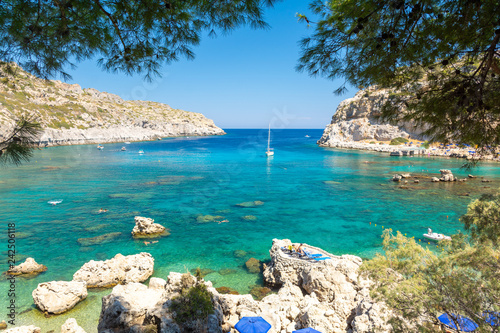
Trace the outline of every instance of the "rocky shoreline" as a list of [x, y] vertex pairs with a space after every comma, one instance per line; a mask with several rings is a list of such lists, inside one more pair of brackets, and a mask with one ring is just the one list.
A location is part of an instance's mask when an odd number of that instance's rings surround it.
[[[402, 156], [411, 155], [449, 157], [500, 161], [500, 154], [495, 153], [478, 155], [473, 148], [468, 147], [462, 148], [455, 145], [446, 146], [435, 144], [426, 150], [420, 145], [429, 139], [423, 134], [426, 128], [417, 126], [410, 122], [402, 122], [395, 124], [382, 123], [379, 118], [381, 114], [383, 105], [391, 100], [398, 93], [385, 89], [379, 89], [374, 86], [358, 91], [353, 98], [346, 99], [339, 104], [331, 121], [326, 127], [321, 138], [316, 143], [322, 147], [363, 150], [387, 153], [396, 156]], [[399, 138], [406, 139], [410, 142], [414, 142], [416, 146], [396, 145], [388, 144], [393, 140]], [[403, 105], [399, 111], [403, 113], [408, 112]]]
[[119, 96], [91, 88], [84, 89], [77, 84], [69, 84], [56, 80], [43, 80], [24, 71], [15, 65], [16, 73], [12, 75], [5, 73], [5, 65], [0, 65], [0, 122], [0, 139], [10, 133], [18, 117], [28, 114], [41, 125], [43, 131], [37, 143], [41, 146], [49, 146], [155, 140], [165, 137], [221, 135], [226, 133], [202, 114], [175, 109], [166, 104], [146, 101], [124, 100]]
[[[350, 255], [336, 256], [321, 249], [305, 244], [308, 250], [328, 257], [330, 259], [318, 261], [296, 256], [284, 250], [292, 245], [290, 240], [274, 239], [270, 252], [271, 262], [263, 265], [262, 273], [266, 284], [275, 290], [258, 301], [250, 295], [222, 294], [207, 281], [199, 280], [190, 274], [170, 272], [166, 279], [151, 277], [147, 286], [142, 282], [152, 275], [154, 260], [150, 254], [144, 253], [124, 257], [118, 253], [113, 260], [86, 263], [74, 276], [73, 281], [54, 281], [41, 283], [33, 293], [35, 304], [43, 311], [53, 314], [63, 313], [87, 297], [86, 288], [115, 286], [110, 294], [102, 298], [102, 306], [97, 331], [102, 332], [171, 332], [196, 331], [200, 327], [207, 333], [236, 332], [235, 324], [244, 317], [261, 316], [273, 326], [269, 333], [288, 333], [301, 328], [311, 327], [323, 332], [369, 333], [375, 330], [389, 332], [387, 320], [389, 314], [384, 305], [373, 301], [369, 295], [370, 281], [363, 278], [357, 273], [363, 259]], [[211, 296], [213, 311], [204, 321], [194, 321], [180, 322], [176, 320], [177, 314], [171, 306], [174, 299], [185, 294], [185, 290], [199, 284], [204, 284]], [[65, 333], [81, 333], [86, 332], [70, 317], [60, 330]], [[24, 332], [41, 332], [38, 327], [32, 325], [7, 329], [5, 333]]]
[[427, 149], [419, 147], [415, 147], [403, 145], [391, 145], [387, 143], [372, 143], [349, 141], [338, 141], [330, 140], [323, 133], [323, 137], [316, 142], [320, 147], [333, 148], [350, 149], [370, 151], [379, 152], [389, 154], [392, 156], [415, 156], [461, 158], [469, 160], [482, 160], [500, 162], [500, 154], [490, 154], [479, 156], [476, 154], [474, 149], [468, 148], [446, 148], [432, 147]]

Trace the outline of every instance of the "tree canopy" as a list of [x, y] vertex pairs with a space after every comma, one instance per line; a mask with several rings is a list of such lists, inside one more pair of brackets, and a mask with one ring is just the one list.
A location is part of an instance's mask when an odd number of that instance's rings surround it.
[[374, 259], [364, 262], [361, 270], [374, 281], [372, 288], [372, 296], [387, 303], [394, 315], [390, 321], [396, 332], [432, 332], [437, 329], [433, 324], [439, 323], [437, 317], [443, 313], [454, 315], [458, 314], [470, 318], [479, 325], [478, 332], [497, 332], [500, 328], [491, 325], [486, 314], [500, 312], [500, 234], [498, 230], [500, 195], [486, 196], [471, 203], [466, 214], [461, 218], [466, 230], [471, 231], [469, 236], [460, 233], [452, 236], [452, 241], [442, 241], [437, 244], [426, 244], [404, 236], [399, 231], [395, 234], [386, 228], [383, 235], [384, 255], [378, 254]]
[[148, 80], [153, 75], [158, 75], [160, 66], [183, 57], [192, 58], [194, 54], [192, 48], [200, 42], [201, 34], [205, 32], [214, 37], [218, 32], [225, 33], [243, 25], [249, 25], [254, 28], [264, 28], [268, 26], [263, 19], [263, 9], [280, 0], [236, 0], [232, 1], [182, 0], [126, 0], [122, 1], [100, 0], [16, 0], [2, 2], [0, 9], [0, 59], [9, 62], [15, 61], [22, 67], [36, 75], [46, 78], [60, 74], [68, 76], [63, 68], [85, 59], [97, 57], [99, 65], [106, 70], [124, 72], [128, 74], [143, 72]]
[[[315, 0], [311, 3], [311, 9], [320, 18], [317, 22], [300, 14], [301, 19], [315, 25], [314, 34], [302, 40], [302, 53], [298, 69], [330, 78], [344, 78], [345, 82], [336, 92], [344, 92], [347, 84], [364, 87], [372, 85], [397, 90], [399, 96], [389, 101], [383, 111], [382, 119], [391, 121], [410, 120], [420, 126], [427, 128], [425, 134], [435, 141], [476, 144], [483, 148], [500, 144], [500, 50], [500, 4], [497, 0], [331, 0], [326, 2]], [[398, 106], [403, 103], [409, 111], [401, 114]]]

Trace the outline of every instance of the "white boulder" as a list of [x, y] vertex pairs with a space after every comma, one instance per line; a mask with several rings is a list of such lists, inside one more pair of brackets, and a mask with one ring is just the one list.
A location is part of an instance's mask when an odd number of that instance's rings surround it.
[[155, 224], [153, 219], [144, 217], [136, 216], [135, 221], [136, 225], [134, 227], [131, 234], [135, 237], [148, 237], [160, 235], [165, 232], [166, 228], [156, 222]]
[[96, 261], [92, 260], [81, 267], [73, 276], [73, 281], [85, 281], [88, 288], [104, 288], [132, 282], [142, 282], [149, 278], [153, 273], [154, 263], [154, 258], [148, 253], [143, 252], [139, 254], [126, 256], [118, 254], [112, 259], [103, 261]]
[[8, 276], [9, 275], [19, 275], [30, 274], [34, 275], [38, 274], [47, 270], [47, 267], [44, 265], [38, 264], [33, 258], [29, 257], [27, 258], [26, 258], [25, 262], [11, 268], [7, 271]]
[[61, 333], [86, 333], [84, 329], [78, 325], [76, 319], [72, 318], [68, 318], [61, 328]]
[[85, 282], [75, 281], [52, 281], [50, 282], [40, 283], [36, 289], [32, 293], [34, 302], [41, 311], [51, 314], [59, 314], [71, 309], [79, 302], [87, 297], [87, 290]]

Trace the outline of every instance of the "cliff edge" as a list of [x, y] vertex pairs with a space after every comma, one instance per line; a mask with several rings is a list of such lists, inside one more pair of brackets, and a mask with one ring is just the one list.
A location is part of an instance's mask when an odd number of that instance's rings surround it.
[[22, 115], [33, 116], [41, 124], [44, 131], [39, 140], [39, 144], [43, 146], [152, 140], [162, 137], [183, 136], [222, 135], [226, 133], [214, 124], [214, 122], [201, 114], [175, 109], [166, 104], [144, 101], [126, 101], [116, 95], [99, 91], [93, 88], [83, 89], [77, 84], [69, 84], [54, 80], [44, 80], [36, 77], [26, 72], [14, 65], [15, 75], [6, 75], [6, 64], [0, 64], [0, 138], [11, 131], [15, 119]]
[[[414, 124], [407, 122], [393, 125], [386, 123], [380, 122], [377, 118], [381, 113], [382, 108], [384, 104], [397, 94], [386, 89], [378, 89], [375, 87], [370, 87], [356, 93], [354, 97], [344, 100], [339, 104], [330, 124], [326, 127], [321, 138], [318, 142], [319, 146], [333, 147], [345, 147], [352, 143], [363, 141], [369, 141], [388, 142], [395, 138], [401, 137], [409, 139], [422, 140], [427, 139], [422, 135], [423, 129], [419, 128], [415, 128]], [[405, 112], [405, 108], [400, 111]]]

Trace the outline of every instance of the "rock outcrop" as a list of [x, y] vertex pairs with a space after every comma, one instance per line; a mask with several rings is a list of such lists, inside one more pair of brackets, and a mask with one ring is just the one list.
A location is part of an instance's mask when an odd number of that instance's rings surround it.
[[87, 290], [85, 282], [77, 281], [52, 281], [50, 282], [40, 283], [36, 289], [32, 293], [34, 302], [40, 310], [49, 314], [59, 314], [67, 311], [71, 309], [79, 302], [87, 297]]
[[440, 181], [447, 182], [452, 182], [457, 180], [457, 178], [453, 175], [451, 171], [446, 169], [441, 169], [440, 171], [441, 175], [441, 178], [439, 178]]
[[6, 330], [2, 332], [4, 333], [41, 333], [41, 329], [40, 328], [35, 326], [36, 325], [31, 325], [27, 326], [24, 326], [14, 327]]
[[61, 328], [61, 333], [86, 333], [84, 329], [78, 325], [76, 319], [72, 318], [68, 318]]
[[[148, 287], [142, 284], [136, 283], [115, 286], [110, 294], [102, 298], [102, 309], [99, 320], [98, 331], [102, 332], [107, 330], [125, 332], [144, 332], [150, 327], [159, 332], [184, 332], [183, 328], [188, 327], [188, 331], [197, 332], [195, 327], [196, 323], [185, 323], [182, 329], [174, 320], [175, 314], [170, 311], [170, 299], [180, 295], [181, 289], [192, 286], [195, 282], [195, 278], [188, 274], [170, 273], [168, 277], [168, 282], [159, 278], [152, 278]], [[215, 305], [214, 314], [209, 315], [204, 328], [206, 333], [222, 333], [221, 326], [222, 317], [221, 310]], [[218, 294], [210, 282], [205, 282], [210, 292]]]
[[423, 130], [415, 127], [413, 123], [400, 123], [396, 125], [380, 122], [377, 118], [381, 113], [383, 105], [395, 94], [385, 89], [379, 90], [375, 87], [371, 87], [357, 92], [354, 97], [343, 101], [339, 104], [330, 124], [325, 129], [322, 137], [318, 142], [319, 146], [336, 147], [348, 147], [352, 143], [364, 140], [385, 141], [389, 141], [396, 138], [425, 139], [422, 135]]
[[105, 261], [96, 261], [92, 260], [84, 264], [73, 276], [73, 281], [82, 281], [86, 282], [88, 288], [105, 288], [114, 286], [118, 284], [124, 284], [134, 282], [142, 282], [149, 278], [153, 273], [154, 263], [153, 257], [148, 253], [143, 252], [139, 254], [126, 256], [118, 254], [113, 258]]
[[27, 258], [26, 258], [25, 262], [19, 265], [9, 269], [6, 274], [13, 275], [36, 275], [47, 270], [47, 267], [44, 265], [38, 264], [33, 258], [29, 257]]
[[[213, 288], [211, 282], [204, 282], [208, 290], [213, 296], [214, 313], [210, 315], [204, 327], [207, 332], [236, 332], [234, 327], [239, 320], [246, 316], [261, 316], [273, 326], [268, 333], [290, 332], [307, 327], [312, 327], [322, 332], [345, 333], [389, 332], [390, 328], [387, 324], [388, 312], [382, 303], [377, 303], [370, 299], [368, 289], [369, 281], [361, 279], [358, 275], [358, 268], [362, 260], [355, 256], [336, 256], [311, 246], [305, 246], [311, 251], [328, 255], [331, 259], [320, 261], [311, 261], [290, 256], [281, 251], [281, 247], [292, 244], [289, 240], [274, 240], [271, 249], [271, 263], [265, 267], [264, 276], [267, 283], [279, 289], [277, 293], [269, 294], [259, 301], [248, 295], [221, 294]], [[174, 320], [176, 315], [170, 311], [171, 300], [180, 294], [181, 290], [195, 283], [195, 278], [188, 274], [170, 273], [167, 281], [157, 278], [152, 278], [148, 287], [141, 284], [131, 283], [114, 287], [112, 293], [104, 297], [99, 323], [98, 331], [145, 331], [150, 327], [163, 332], [181, 332], [186, 329], [195, 330], [194, 323], [187, 323], [188, 327], [180, 327]]]
[[39, 140], [39, 144], [45, 146], [97, 143], [154, 140], [158, 138], [177, 136], [221, 135], [226, 133], [214, 124], [212, 120], [206, 118], [201, 114], [174, 109], [165, 104], [145, 101], [127, 101], [115, 95], [90, 88], [84, 90], [77, 84], [69, 84], [54, 80], [42, 80], [24, 71], [14, 64], [15, 76], [5, 74], [5, 64], [0, 64], [0, 74], [3, 78], [0, 84], [0, 138], [10, 132], [16, 118], [22, 114], [29, 114], [35, 117], [41, 124], [44, 131]]
[[133, 238], [134, 237], [142, 238], [147, 237], [155, 237], [160, 236], [166, 232], [166, 228], [157, 223], [154, 223], [154, 219], [137, 216], [135, 218], [135, 225], [132, 231]]

